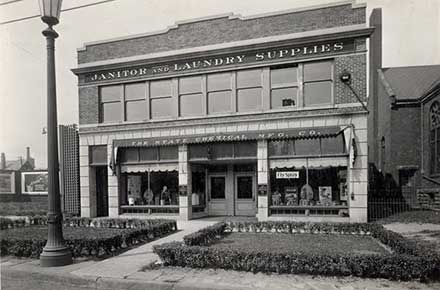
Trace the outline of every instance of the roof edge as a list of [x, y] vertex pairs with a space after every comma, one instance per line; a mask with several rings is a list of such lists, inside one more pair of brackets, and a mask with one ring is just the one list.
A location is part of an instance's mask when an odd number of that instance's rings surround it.
[[173, 24], [163, 29], [146, 33], [136, 34], [112, 38], [96, 41], [88, 42], [84, 43], [82, 47], [77, 48], [77, 52], [85, 51], [88, 46], [96, 45], [114, 42], [139, 38], [168, 33], [169, 31], [174, 29], [178, 29], [180, 25], [195, 23], [208, 20], [212, 20], [227, 17], [229, 21], [233, 19], [246, 20], [275, 16], [304, 11], [310, 11], [325, 8], [347, 5], [351, 4], [352, 9], [361, 8], [366, 8], [366, 3], [358, 3], [354, 0], [345, 0], [331, 3], [321, 4], [296, 8], [273, 12], [263, 13], [246, 16], [242, 16], [241, 14], [227, 13], [219, 14], [208, 16], [177, 21]]
[[383, 71], [383, 69], [378, 69], [377, 71], [380, 81], [384, 87], [389, 97], [394, 97], [396, 96], [391, 86], [387, 80], [386, 79], [385, 75]]
[[245, 40], [212, 45], [195, 47], [148, 54], [98, 61], [78, 64], [77, 67], [71, 70], [76, 74], [81, 73], [85, 70], [93, 68], [98, 68], [104, 66], [116, 66], [139, 61], [145, 61], [167, 57], [179, 57], [191, 54], [206, 52], [217, 52], [224, 50], [241, 48], [254, 46], [262, 43], [266, 45], [273, 43], [276, 43], [288, 41], [297, 41], [301, 42], [306, 41], [310, 41], [318, 37], [321, 39], [334, 38], [359, 37], [368, 37], [372, 32], [373, 28], [364, 26], [363, 24], [349, 26], [304, 32], [281, 35]]

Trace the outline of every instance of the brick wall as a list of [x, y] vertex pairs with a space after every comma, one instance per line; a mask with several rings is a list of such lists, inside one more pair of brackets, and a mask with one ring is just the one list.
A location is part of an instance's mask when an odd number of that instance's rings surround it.
[[[366, 61], [366, 55], [364, 54], [347, 55], [338, 57], [335, 58], [334, 79], [335, 79], [334, 86], [335, 104], [354, 103], [358, 102], [354, 94], [347, 86], [347, 85], [340, 81], [339, 77], [342, 72], [348, 72], [352, 75], [351, 85], [362, 101], [366, 101], [367, 97], [366, 88], [367, 84]], [[92, 85], [92, 86], [79, 87], [79, 124], [97, 124], [99, 121], [99, 91], [98, 86]], [[301, 116], [311, 114], [323, 114], [337, 112], [349, 112], [351, 109], [345, 108], [341, 109], [315, 110], [292, 112], [290, 114]]]
[[418, 107], [401, 107], [396, 110], [391, 110], [391, 142], [389, 150], [389, 163], [386, 170], [391, 173], [397, 183], [399, 182], [399, 174], [398, 167], [411, 165], [420, 166], [420, 108]]
[[86, 87], [79, 87], [79, 125], [86, 124], [97, 124], [99, 121], [99, 99], [98, 86], [90, 86]]
[[351, 4], [343, 4], [343, 5], [276, 15], [264, 17], [244, 19], [224, 17], [180, 24], [175, 28], [163, 33], [97, 44], [87, 45], [86, 50], [78, 52], [78, 64], [91, 62], [146, 54], [215, 44], [236, 41], [286, 34], [365, 23], [365, 7], [353, 8]]
[[340, 81], [339, 77], [343, 72], [347, 72], [351, 74], [351, 80], [350, 84], [361, 100], [365, 102], [367, 101], [367, 94], [366, 90], [367, 86], [366, 65], [366, 54], [359, 54], [355, 55], [340, 57], [335, 58], [335, 104], [350, 103], [358, 103], [357, 99], [354, 94], [347, 85]]

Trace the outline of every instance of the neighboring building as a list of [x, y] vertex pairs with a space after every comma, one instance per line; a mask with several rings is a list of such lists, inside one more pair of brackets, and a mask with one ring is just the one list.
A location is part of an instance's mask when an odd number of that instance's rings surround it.
[[367, 112], [364, 108], [368, 95], [367, 40], [374, 29], [366, 26], [366, 6], [348, 2], [248, 17], [224, 15], [182, 22], [164, 31], [90, 43], [78, 51], [78, 68], [72, 70], [79, 78], [79, 112], [81, 216], [115, 216], [134, 213], [178, 216], [185, 220], [202, 216], [223, 215], [257, 216], [259, 220], [291, 219], [313, 221], [340, 221], [361, 222], [367, 219], [368, 150], [367, 145]]
[[384, 68], [378, 70], [377, 95], [377, 112], [375, 116], [371, 115], [371, 121], [377, 129], [377, 133], [369, 139], [369, 148], [377, 148], [377, 153], [370, 156], [370, 161], [374, 171], [380, 174], [375, 183], [379, 185], [375, 194], [378, 197], [395, 196], [402, 196], [410, 206], [424, 206], [428, 204], [440, 207], [440, 65], [423, 66]]
[[62, 212], [72, 215], [80, 215], [80, 194], [79, 171], [79, 138], [77, 124], [71, 125], [59, 125], [60, 169], [60, 184], [61, 196]]

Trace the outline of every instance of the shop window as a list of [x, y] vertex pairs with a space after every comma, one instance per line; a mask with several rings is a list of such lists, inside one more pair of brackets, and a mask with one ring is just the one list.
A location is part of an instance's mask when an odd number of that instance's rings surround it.
[[440, 174], [440, 103], [436, 101], [431, 105], [430, 112], [430, 156], [430, 168], [431, 174]]
[[208, 106], [208, 114], [225, 113], [232, 111], [232, 81], [231, 73], [220, 73], [218, 74], [211, 74], [207, 75]]
[[203, 108], [204, 98], [202, 92], [202, 76], [196, 76], [194, 77], [187, 77], [179, 79], [179, 100], [180, 116], [197, 116], [203, 114]]
[[271, 74], [271, 109], [286, 107], [298, 106], [298, 100], [297, 96], [298, 92], [298, 71], [297, 67], [289, 67], [285, 68], [272, 68], [270, 72]]
[[305, 163], [303, 168], [293, 168], [270, 169], [270, 179], [271, 201], [271, 206], [300, 206], [309, 207], [318, 206], [322, 207], [347, 206], [347, 167], [307, 168]]
[[155, 172], [135, 173], [123, 174], [127, 179], [125, 190], [122, 193], [122, 205], [178, 205], [178, 175], [177, 171]]
[[123, 91], [122, 90], [122, 86], [118, 85], [119, 86], [106, 86], [100, 88], [100, 122], [103, 123], [113, 122], [122, 120], [121, 103], [122, 95]]
[[89, 155], [90, 153], [90, 165], [103, 165], [107, 164], [107, 146], [105, 145], [100, 145], [98, 146], [92, 146], [88, 147], [90, 148]]
[[126, 162], [138, 162], [139, 160], [139, 149], [137, 148], [124, 148], [121, 152], [121, 162], [125, 163]]
[[269, 151], [269, 156], [289, 156], [294, 155], [294, 140], [282, 140], [278, 141], [270, 141], [268, 145]]
[[255, 142], [236, 142], [238, 143], [234, 143], [234, 157], [256, 157], [257, 155], [257, 143]]
[[237, 108], [238, 112], [255, 111], [262, 109], [262, 69], [253, 70], [237, 71]]
[[207, 144], [191, 144], [189, 147], [189, 158], [193, 160], [198, 159], [208, 159], [208, 151], [209, 145]]
[[151, 115], [152, 119], [165, 118], [173, 116], [173, 107], [172, 100], [171, 87], [172, 83], [170, 79], [168, 80], [154, 81], [150, 82], [150, 107]]
[[129, 84], [125, 85], [125, 93], [124, 97], [125, 101], [125, 121], [134, 121], [145, 120], [147, 117], [147, 111], [146, 92], [146, 87], [145, 83], [136, 83], [134, 84]]
[[301, 139], [295, 140], [295, 154], [298, 155], [304, 156], [311, 155], [320, 155], [321, 153], [320, 142], [320, 138], [314, 138], [312, 139]]
[[326, 61], [321, 62], [305, 63], [303, 67], [304, 75], [303, 73], [304, 85], [304, 105], [307, 106], [319, 105], [332, 104], [332, 93], [333, 89], [332, 74], [332, 62]]
[[287, 140], [277, 140], [269, 141], [268, 146], [268, 152], [269, 156], [274, 157], [281, 157], [298, 155], [299, 156], [310, 156], [331, 155], [346, 154], [344, 135], [339, 133], [337, 136], [331, 137], [319, 138]]
[[149, 148], [140, 148], [139, 151], [140, 161], [157, 161], [158, 159], [158, 152], [157, 148], [153, 147]]
[[210, 146], [210, 157], [213, 159], [229, 158], [233, 158], [233, 143], [212, 143]]
[[337, 135], [339, 136], [334, 137], [320, 138], [321, 142], [321, 154], [324, 155], [338, 154], [345, 153], [345, 149], [344, 138], [342, 138], [342, 134]]
[[162, 146], [164, 147], [159, 147], [159, 156], [160, 160], [178, 160], [178, 147], [176, 146]]

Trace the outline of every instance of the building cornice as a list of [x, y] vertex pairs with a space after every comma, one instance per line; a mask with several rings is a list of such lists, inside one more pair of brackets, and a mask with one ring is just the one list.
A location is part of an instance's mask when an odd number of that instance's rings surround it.
[[242, 52], [246, 50], [265, 49], [278, 46], [293, 45], [342, 39], [353, 38], [369, 37], [375, 28], [362, 25], [353, 25], [350, 26], [312, 31], [275, 36], [219, 44], [155, 53], [130, 57], [126, 57], [115, 59], [79, 64], [77, 68], [72, 69], [72, 72], [77, 75], [96, 71], [129, 67], [133, 65], [145, 65], [164, 62], [175, 61], [187, 58], [201, 57], [205, 57], [218, 54]]

